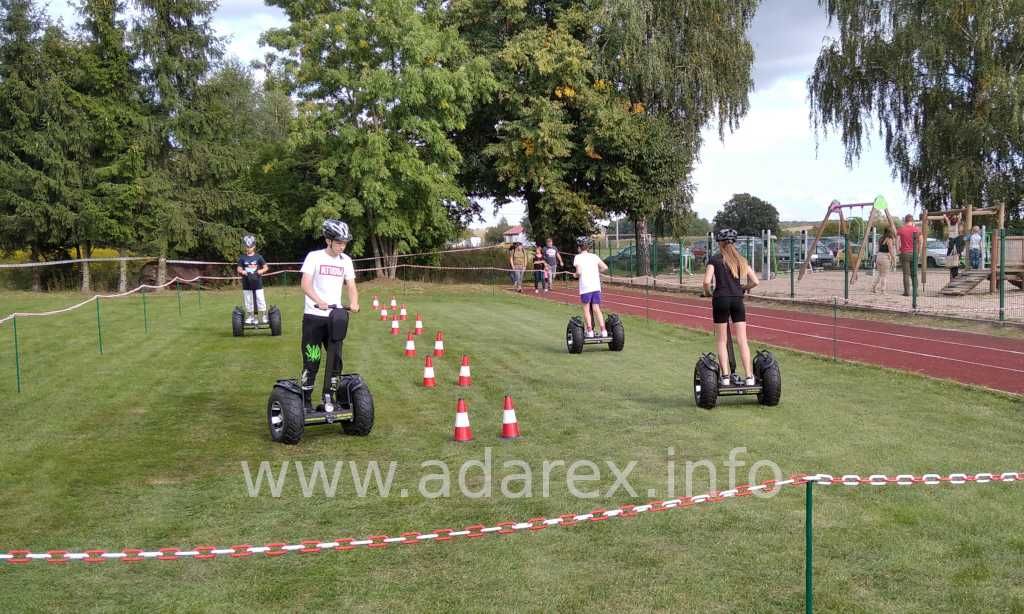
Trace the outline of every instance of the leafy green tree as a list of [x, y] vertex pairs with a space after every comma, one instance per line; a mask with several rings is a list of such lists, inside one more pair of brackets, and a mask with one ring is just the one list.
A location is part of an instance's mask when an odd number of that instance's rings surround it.
[[495, 225], [487, 228], [484, 235], [484, 243], [488, 245], [493, 245], [503, 243], [504, 234], [511, 226], [503, 216]]
[[293, 92], [301, 98], [294, 142], [311, 174], [315, 197], [301, 218], [305, 228], [315, 232], [323, 218], [339, 216], [349, 220], [355, 234], [353, 253], [371, 249], [379, 274], [394, 278], [399, 253], [442, 245], [456, 235], [471, 207], [456, 178], [462, 158], [449, 135], [464, 128], [471, 107], [495, 88], [486, 60], [473, 57], [454, 29], [443, 24], [444, 3], [439, 0], [332, 0], [314, 4], [300, 0], [269, 0], [284, 10], [291, 20], [290, 26], [265, 33], [265, 41], [283, 54], [269, 59], [285, 73]]
[[1019, 204], [1024, 193], [1024, 120], [1021, 113], [1024, 83], [1020, 77], [1024, 37], [1024, 3], [1017, 0], [994, 0], [983, 2], [906, 2], [890, 0], [832, 0], [820, 2], [839, 29], [839, 39], [825, 42], [808, 83], [815, 128], [825, 132], [832, 128], [841, 134], [849, 165], [860, 156], [871, 125], [875, 122], [893, 174], [924, 209], [934, 210], [971, 203], [977, 206], [1006, 202], [1019, 218]]
[[740, 235], [747, 235], [758, 236], [762, 230], [769, 229], [776, 235], [780, 234], [779, 217], [778, 212], [774, 206], [769, 203], [747, 193], [734, 194], [732, 198], [724, 204], [723, 209], [714, 217], [714, 225], [716, 229], [729, 228], [736, 230]]

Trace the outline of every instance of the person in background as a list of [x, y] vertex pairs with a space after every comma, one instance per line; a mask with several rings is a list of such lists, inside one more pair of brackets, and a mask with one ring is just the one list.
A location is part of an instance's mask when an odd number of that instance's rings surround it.
[[947, 214], [943, 215], [947, 226], [947, 234], [948, 238], [947, 249], [947, 264], [950, 270], [950, 280], [954, 279], [959, 275], [960, 259], [963, 249], [964, 242], [960, 232], [960, 217], [956, 214]]
[[981, 269], [981, 260], [983, 241], [979, 226], [974, 226], [968, 240], [968, 246], [969, 264], [972, 269]]
[[543, 252], [545, 260], [548, 266], [548, 275], [545, 281], [544, 291], [547, 292], [551, 290], [555, 275], [560, 266], [564, 268], [564, 264], [560, 252], [553, 244], [553, 239], [549, 237], [546, 241], [546, 245]]
[[509, 251], [509, 263], [512, 270], [513, 289], [521, 294], [524, 274], [527, 264], [527, 255], [521, 243], [516, 240]]
[[534, 252], [532, 266], [534, 279], [535, 293], [539, 293], [542, 288], [547, 291], [545, 287], [547, 282], [549, 272], [547, 263], [542, 248], [538, 246]]
[[256, 240], [254, 235], [246, 234], [243, 238], [244, 253], [237, 262], [236, 270], [242, 279], [244, 308], [246, 313], [245, 318], [247, 324], [257, 324], [257, 314], [260, 324], [267, 324], [268, 320], [267, 306], [261, 277], [268, 272], [269, 268], [263, 256], [256, 252]]
[[[574, 276], [579, 279], [579, 292], [584, 315], [585, 329], [585, 337], [590, 338], [595, 337], [595, 326], [600, 326], [600, 337], [604, 338], [608, 336], [603, 314], [600, 307], [601, 301], [601, 284], [600, 275], [608, 271], [608, 267], [599, 256], [589, 251], [591, 247], [591, 239], [587, 236], [582, 236], [577, 239], [578, 254], [574, 258], [573, 266], [575, 270]], [[591, 314], [591, 307], [593, 311], [593, 320]]]
[[913, 282], [916, 278], [918, 272], [912, 267], [915, 250], [919, 247], [924, 240], [921, 231], [914, 223], [913, 215], [907, 214], [904, 218], [904, 223], [897, 231], [898, 248], [903, 278], [903, 296], [910, 296]]
[[878, 274], [872, 286], [872, 293], [877, 293], [880, 285], [882, 294], [886, 294], [888, 272], [895, 269], [896, 242], [891, 228], [886, 227], [878, 247], [878, 251], [875, 258], [875, 264]]

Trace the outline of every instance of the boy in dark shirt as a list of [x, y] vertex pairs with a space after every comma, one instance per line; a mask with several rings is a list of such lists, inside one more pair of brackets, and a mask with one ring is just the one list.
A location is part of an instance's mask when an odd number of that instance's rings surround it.
[[243, 245], [245, 252], [239, 259], [236, 269], [238, 274], [242, 277], [243, 297], [245, 308], [247, 324], [256, 324], [256, 315], [254, 309], [258, 311], [260, 324], [268, 324], [267, 308], [261, 276], [267, 273], [269, 268], [263, 256], [255, 252], [256, 241], [254, 235], [248, 234], [243, 237]]

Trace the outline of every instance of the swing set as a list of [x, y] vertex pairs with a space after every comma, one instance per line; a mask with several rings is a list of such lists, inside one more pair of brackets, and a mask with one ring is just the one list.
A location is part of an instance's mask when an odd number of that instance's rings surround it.
[[[844, 204], [835, 199], [831, 202], [825, 216], [820, 225], [807, 253], [813, 255], [829, 220], [833, 214], [837, 214], [840, 225], [840, 231], [843, 236], [847, 236], [849, 223], [843, 210], [859, 208], [862, 216], [864, 207], [870, 207], [871, 211], [864, 229], [864, 234], [855, 258], [852, 272], [851, 283], [855, 282], [865, 251], [867, 241], [873, 227], [884, 217], [890, 228], [895, 232], [896, 226], [890, 214], [887, 203], [884, 197], [879, 194], [874, 201], [870, 202]], [[810, 263], [810, 258], [805, 258], [799, 273], [798, 280], [802, 280]]]

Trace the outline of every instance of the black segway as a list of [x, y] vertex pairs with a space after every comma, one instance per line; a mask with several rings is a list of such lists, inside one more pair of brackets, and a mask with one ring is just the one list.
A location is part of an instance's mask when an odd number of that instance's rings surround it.
[[[610, 334], [606, 337], [600, 337], [586, 338], [585, 333], [585, 326], [582, 316], [572, 316], [569, 320], [566, 331], [566, 347], [569, 354], [578, 354], [582, 352], [585, 345], [598, 345], [607, 344], [610, 351], [622, 351], [625, 340], [624, 328], [620, 317], [613, 313], [605, 317], [605, 330]], [[589, 304], [592, 322], [595, 322], [593, 304]], [[595, 335], [600, 334], [595, 331]]]
[[[349, 373], [333, 376], [322, 404], [315, 406], [306, 402], [299, 379], [278, 379], [267, 402], [267, 417], [272, 441], [288, 444], [296, 444], [300, 441], [307, 426], [340, 423], [343, 432], [348, 435], [365, 436], [369, 434], [374, 424], [374, 407], [372, 394], [364, 380], [358, 374]], [[332, 305], [329, 318], [329, 339], [326, 365], [328, 369], [337, 356], [340, 341], [344, 340], [347, 332], [349, 314], [347, 309]]]
[[[282, 324], [281, 313], [276, 305], [268, 305], [267, 319], [267, 323], [260, 323], [257, 315], [255, 323], [249, 323], [245, 321], [245, 312], [243, 306], [235, 306], [232, 312], [232, 330], [233, 336], [238, 337], [243, 336], [245, 330], [269, 329], [272, 336], [280, 336], [282, 332]], [[254, 307], [257, 306], [256, 295], [256, 290], [250, 290], [252, 297]], [[250, 279], [258, 277], [255, 273], [248, 273], [247, 276], [253, 276]]]
[[749, 386], [735, 377], [735, 356], [732, 342], [731, 321], [727, 329], [727, 345], [730, 368], [734, 378], [727, 387], [721, 384], [721, 368], [715, 353], [705, 353], [698, 359], [694, 371], [694, 399], [697, 406], [706, 409], [711, 409], [715, 407], [720, 396], [756, 395], [758, 401], [761, 405], [774, 406], [781, 400], [782, 383], [779, 365], [771, 352], [767, 350], [759, 350], [752, 361], [756, 384]]

